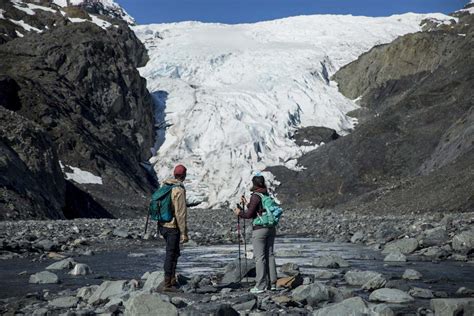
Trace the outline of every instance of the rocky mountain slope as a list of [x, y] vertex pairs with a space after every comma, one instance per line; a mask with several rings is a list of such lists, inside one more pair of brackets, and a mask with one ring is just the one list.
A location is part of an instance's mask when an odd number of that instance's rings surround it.
[[297, 161], [306, 169], [298, 173], [279, 166], [270, 169], [282, 183], [278, 190], [280, 199], [287, 204], [300, 207], [335, 207], [346, 210], [385, 212], [437, 211], [474, 210], [474, 109], [473, 105], [474, 65], [473, 51], [474, 47], [473, 30], [474, 17], [466, 12], [458, 12], [459, 22], [451, 26], [431, 24], [428, 31], [405, 35], [388, 44], [375, 47], [357, 60], [339, 70], [332, 78], [338, 82], [340, 91], [349, 98], [358, 99], [362, 109], [351, 114], [359, 116], [361, 122], [352, 133], [303, 156]]
[[0, 218], [50, 218], [132, 216], [143, 213], [151, 187], [147, 173], [139, 164], [148, 160], [154, 140], [152, 101], [145, 82], [136, 69], [146, 64], [148, 57], [144, 47], [124, 21], [113, 18], [101, 11], [85, 11], [91, 7], [74, 6], [62, 7], [48, 1], [39, 4], [16, 1], [1, 2], [0, 35], [4, 42], [0, 47], [0, 103], [2, 127], [1, 144], [6, 158], [1, 160], [1, 177]]

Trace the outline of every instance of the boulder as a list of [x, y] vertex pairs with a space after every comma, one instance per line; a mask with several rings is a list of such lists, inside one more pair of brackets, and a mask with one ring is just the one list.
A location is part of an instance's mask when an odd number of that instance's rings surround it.
[[111, 298], [115, 296], [122, 296], [126, 294], [127, 286], [127, 281], [123, 280], [117, 281], [106, 281], [101, 284], [88, 299], [88, 303], [91, 305], [97, 305], [107, 301]]
[[221, 284], [237, 283], [241, 281], [240, 276], [243, 278], [248, 275], [249, 276], [255, 276], [255, 260], [247, 260], [247, 265], [246, 267], [242, 258], [241, 271], [239, 271], [239, 264], [238, 259], [233, 262], [229, 263], [225, 268], [224, 276], [221, 281]]
[[458, 234], [453, 237], [452, 242], [453, 249], [459, 252], [464, 252], [466, 253], [472, 251], [474, 248], [474, 229], [470, 229], [472, 230], [465, 231]]
[[362, 231], [357, 231], [351, 238], [351, 243], [359, 243], [363, 241], [364, 237], [364, 232]]
[[330, 297], [328, 288], [324, 284], [317, 282], [307, 285], [302, 285], [298, 287], [291, 292], [291, 296], [295, 301], [307, 303], [308, 305], [315, 306], [320, 302], [325, 301], [329, 301]]
[[406, 269], [403, 274], [402, 277], [403, 279], [410, 280], [418, 280], [422, 278], [422, 274], [419, 272], [415, 270], [411, 269]]
[[164, 280], [164, 272], [162, 271], [156, 271], [149, 274], [143, 287], [143, 291], [145, 292], [149, 292], [156, 291], [161, 285]]
[[141, 293], [134, 296], [125, 302], [125, 310], [124, 315], [127, 316], [159, 315], [170, 315], [168, 316], [178, 315], [178, 310], [174, 305], [169, 302], [164, 301], [160, 295], [156, 293]]
[[73, 258], [66, 258], [66, 259], [56, 262], [45, 268], [48, 270], [58, 270], [69, 269], [73, 268], [76, 263]]
[[90, 286], [79, 288], [76, 295], [76, 297], [80, 298], [85, 301], [87, 301], [97, 289], [100, 286], [98, 285], [94, 285]]
[[362, 289], [369, 291], [372, 291], [377, 289], [382, 288], [386, 285], [387, 281], [385, 278], [380, 275], [377, 275], [365, 283], [363, 284]]
[[368, 282], [369, 281], [375, 278], [383, 278], [383, 277], [380, 273], [372, 271], [366, 271], [352, 270], [347, 272], [344, 276], [344, 278], [348, 284], [357, 286], [361, 286]]
[[434, 297], [433, 293], [431, 290], [422, 288], [415, 287], [411, 289], [410, 289], [409, 293], [412, 297], [421, 298], [426, 298], [424, 299], [432, 298]]
[[394, 312], [388, 305], [384, 304], [375, 304], [377, 305], [372, 305], [370, 308], [371, 311], [370, 315], [377, 316], [395, 316], [395, 314]]
[[384, 259], [384, 262], [406, 262], [407, 260], [406, 256], [402, 253], [399, 251], [394, 251], [389, 253], [388, 253]]
[[445, 227], [439, 226], [441, 227], [436, 227], [431, 229], [425, 230], [418, 238], [420, 244], [424, 247], [436, 246], [440, 246], [444, 244], [448, 239], [448, 235]]
[[31, 275], [29, 279], [29, 283], [38, 284], [54, 284], [59, 283], [59, 279], [57, 275], [48, 271], [44, 271]]
[[317, 310], [313, 312], [313, 316], [355, 316], [359, 315], [361, 316], [367, 314], [367, 304], [362, 298], [358, 297], [352, 297], [354, 298], [349, 298], [339, 303], [333, 304]]
[[381, 288], [383, 289], [374, 290], [369, 297], [370, 302], [371, 301], [378, 301], [390, 303], [404, 303], [414, 301], [413, 297], [410, 296], [410, 295], [403, 291], [397, 289]]
[[383, 251], [381, 252], [384, 254], [388, 254], [397, 251], [397, 250], [403, 254], [408, 254], [414, 252], [418, 247], [418, 241], [414, 238], [404, 238], [397, 240], [393, 241], [386, 244]]
[[281, 266], [279, 270], [281, 271], [279, 272], [287, 275], [292, 276], [299, 274], [299, 270], [300, 270], [298, 265], [290, 262], [291, 263], [286, 263]]
[[92, 271], [90, 267], [87, 264], [77, 263], [72, 271], [69, 272], [70, 275], [78, 276], [81, 275], [88, 275], [92, 273]]
[[337, 276], [339, 274], [334, 272], [326, 270], [318, 270], [320, 271], [315, 271], [313, 275], [314, 275], [314, 278], [319, 279], [331, 279]]
[[432, 299], [430, 302], [431, 309], [434, 311], [436, 316], [446, 316], [469, 315], [474, 315], [474, 298], [458, 298], [454, 299]]
[[313, 260], [313, 266], [317, 267], [328, 268], [338, 268], [349, 267], [350, 265], [347, 261], [342, 258], [342, 257], [334, 255], [328, 255], [326, 256], [318, 257]]
[[49, 305], [58, 308], [72, 308], [78, 305], [79, 300], [77, 297], [71, 296], [67, 296], [65, 297], [59, 297], [49, 302]]

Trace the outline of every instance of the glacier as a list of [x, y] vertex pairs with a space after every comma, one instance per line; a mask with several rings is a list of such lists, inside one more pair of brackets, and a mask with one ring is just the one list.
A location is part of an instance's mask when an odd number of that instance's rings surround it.
[[[283, 165], [294, 170], [304, 169], [296, 163], [298, 157], [319, 146], [297, 146], [290, 138], [297, 128], [308, 126], [322, 126], [334, 129], [345, 136], [358, 122], [354, 119], [345, 114], [358, 107], [355, 100], [349, 100], [339, 93], [336, 84], [329, 79], [337, 70], [374, 46], [390, 42], [400, 35], [420, 31], [420, 22], [427, 17], [448, 21], [451, 17], [441, 14], [406, 14], [387, 17], [368, 17], [345, 15], [318, 15], [293, 17], [250, 24], [229, 25], [214, 23], [188, 22], [134, 26], [134, 31], [148, 49], [150, 60], [139, 72], [147, 79], [147, 85], [155, 100], [157, 138], [150, 162], [161, 180], [171, 175], [174, 165], [182, 162], [188, 169], [187, 190], [190, 203], [200, 203], [200, 207], [225, 207], [248, 190], [253, 172], [275, 165]], [[269, 172], [265, 174], [271, 185], [278, 185]]]

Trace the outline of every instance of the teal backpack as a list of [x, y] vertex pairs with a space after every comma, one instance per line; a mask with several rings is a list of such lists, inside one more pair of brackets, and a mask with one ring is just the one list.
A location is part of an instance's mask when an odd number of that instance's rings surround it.
[[253, 225], [256, 225], [266, 227], [273, 227], [278, 225], [281, 216], [283, 212], [283, 210], [276, 202], [273, 198], [267, 195], [264, 195], [260, 193], [254, 193], [260, 196], [262, 205], [265, 211], [261, 215], [257, 214], [257, 218], [253, 219]]
[[165, 223], [170, 222], [173, 218], [172, 204], [171, 195], [171, 191], [174, 187], [178, 187], [182, 185], [165, 184], [153, 193], [149, 208], [150, 215], [152, 220], [157, 221], [160, 223]]

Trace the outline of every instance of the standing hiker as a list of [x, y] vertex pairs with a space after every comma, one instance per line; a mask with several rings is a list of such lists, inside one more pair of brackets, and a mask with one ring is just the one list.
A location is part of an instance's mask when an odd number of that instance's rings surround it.
[[252, 178], [251, 198], [248, 204], [244, 196], [242, 196], [241, 201], [244, 205], [247, 204], [247, 211], [236, 208], [233, 213], [245, 219], [253, 219], [252, 224], [253, 224], [252, 241], [254, 256], [256, 263], [256, 286], [250, 290], [251, 293], [258, 294], [263, 292], [267, 289], [276, 290], [276, 286], [277, 276], [275, 259], [274, 254], [274, 242], [276, 234], [276, 226], [269, 227], [256, 224], [256, 218], [261, 217], [265, 210], [262, 203], [262, 198], [269, 196], [264, 177], [260, 175], [257, 175]]
[[163, 186], [174, 186], [171, 190], [171, 209], [172, 219], [168, 222], [159, 222], [159, 230], [166, 242], [166, 254], [164, 264], [165, 277], [164, 282], [163, 291], [176, 291], [177, 280], [176, 277], [176, 269], [178, 258], [180, 255], [180, 243], [184, 243], [189, 242], [187, 226], [187, 218], [186, 195], [185, 189], [183, 183], [186, 177], [186, 168], [182, 165], [177, 165], [174, 170], [174, 178], [168, 179], [163, 182]]

